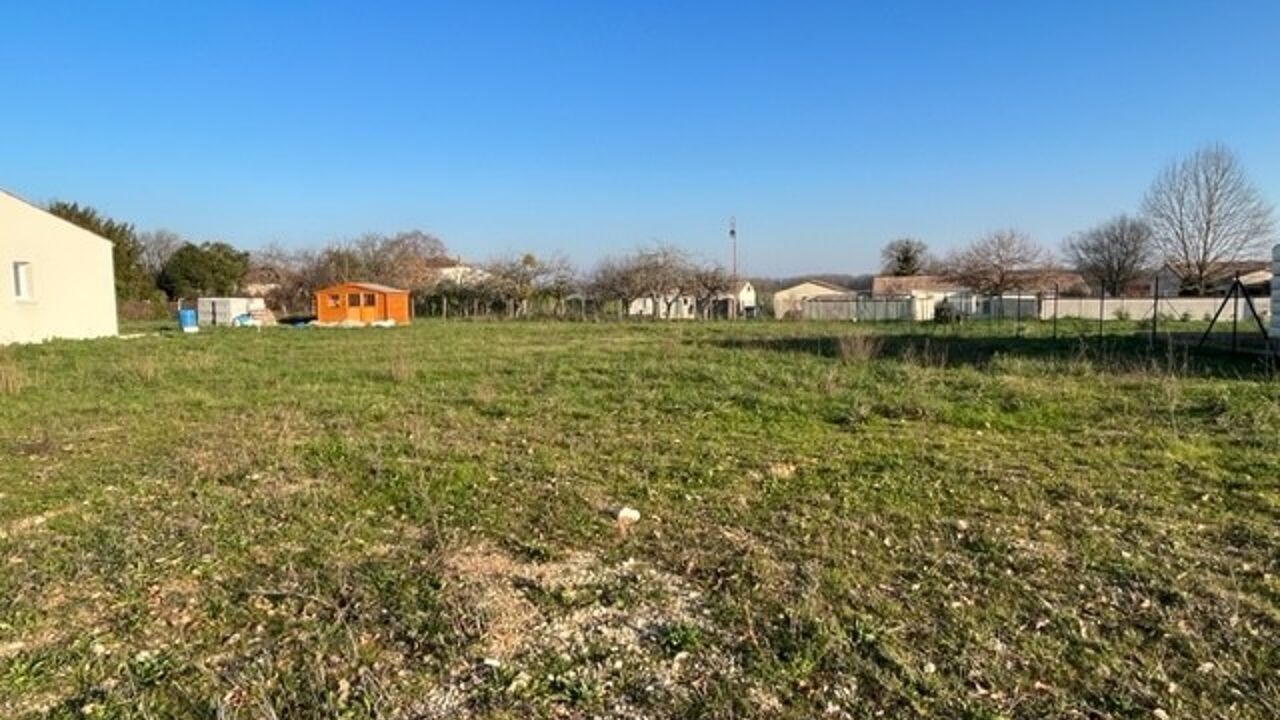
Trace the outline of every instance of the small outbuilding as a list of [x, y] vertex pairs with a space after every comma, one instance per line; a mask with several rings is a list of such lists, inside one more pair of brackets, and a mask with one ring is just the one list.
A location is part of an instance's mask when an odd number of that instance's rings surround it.
[[798, 318], [803, 317], [803, 310], [806, 301], [812, 298], [823, 297], [834, 295], [851, 297], [855, 294], [849, 289], [819, 280], [808, 280], [784, 289], [776, 291], [773, 295], [772, 301], [775, 317], [780, 318]]
[[397, 324], [408, 324], [410, 320], [410, 300], [409, 291], [373, 283], [347, 282], [315, 291], [315, 312], [317, 321], [321, 323], [332, 323], [355, 322], [366, 324], [376, 322], [393, 321]]

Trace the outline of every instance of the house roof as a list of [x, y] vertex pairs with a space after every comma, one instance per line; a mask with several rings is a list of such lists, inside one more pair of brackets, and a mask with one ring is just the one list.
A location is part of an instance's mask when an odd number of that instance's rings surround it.
[[872, 278], [871, 291], [873, 295], [907, 295], [914, 291], [932, 291], [955, 290], [960, 289], [960, 285], [940, 275], [923, 275], [901, 276], [882, 275]]
[[74, 227], [100, 241], [114, 245], [113, 241], [94, 232], [81, 227], [72, 222], [52, 213], [47, 209], [35, 203], [29, 201], [9, 191], [0, 188], [0, 195], [5, 195], [20, 204], [29, 207], [70, 226]]
[[846, 293], [851, 292], [849, 288], [844, 287], [818, 279], [814, 279], [803, 281], [777, 291], [775, 294], [785, 292], [799, 287], [805, 285], [813, 285], [818, 286], [836, 293]]
[[729, 291], [733, 294], [739, 294], [749, 287], [751, 287], [751, 283], [746, 280], [739, 280], [730, 284]]
[[1088, 282], [1082, 274], [1074, 271], [1052, 270], [1030, 272], [1031, 282], [1026, 289], [1046, 292], [1056, 288], [1060, 291], [1071, 289], [1088, 288]]
[[446, 256], [432, 256], [421, 259], [421, 262], [424, 267], [436, 269], [445, 269], [457, 267], [462, 267], [463, 263], [457, 258]]
[[[876, 276], [872, 282], [872, 294], [877, 296], [910, 295], [913, 291], [932, 292], [958, 291], [967, 289], [961, 284], [942, 275], [917, 275], [913, 276]], [[1026, 281], [1023, 290], [1033, 292], [1048, 292], [1056, 286], [1061, 290], [1087, 285], [1083, 276], [1077, 272], [1049, 269], [1028, 271], [1016, 273]]]

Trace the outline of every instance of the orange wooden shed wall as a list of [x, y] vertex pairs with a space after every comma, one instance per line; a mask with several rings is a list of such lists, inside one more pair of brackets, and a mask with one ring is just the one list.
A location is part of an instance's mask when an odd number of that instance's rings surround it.
[[407, 291], [357, 283], [344, 283], [315, 291], [315, 312], [318, 322], [333, 323], [354, 320], [365, 323], [390, 319], [399, 324], [410, 324], [409, 295]]

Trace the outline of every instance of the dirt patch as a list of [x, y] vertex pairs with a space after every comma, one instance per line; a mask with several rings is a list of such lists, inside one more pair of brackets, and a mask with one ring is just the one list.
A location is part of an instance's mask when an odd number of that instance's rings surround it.
[[446, 577], [458, 607], [472, 608], [481, 618], [482, 632], [477, 654], [450, 670], [419, 709], [426, 718], [477, 717], [501, 708], [529, 711], [540, 709], [556, 716], [641, 717], [647, 704], [665, 707], [694, 691], [709, 678], [735, 672], [732, 662], [715, 647], [703, 595], [681, 578], [638, 561], [605, 562], [592, 553], [576, 552], [558, 559], [543, 561], [522, 560], [486, 544], [462, 548], [445, 558]]
[[19, 536], [33, 531], [43, 526], [50, 520], [70, 512], [72, 506], [66, 506], [41, 513], [17, 519], [0, 528], [0, 539], [6, 539]]

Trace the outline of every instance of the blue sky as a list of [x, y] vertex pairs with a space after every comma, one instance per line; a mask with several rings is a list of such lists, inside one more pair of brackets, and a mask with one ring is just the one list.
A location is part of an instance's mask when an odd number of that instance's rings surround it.
[[909, 233], [944, 251], [996, 227], [1017, 226], [1054, 248], [1065, 235], [1113, 214], [1135, 209], [1152, 177], [1164, 164], [1208, 141], [1229, 144], [1269, 199], [1280, 203], [1280, 3], [1272, 2], [595, 2], [323, 3], [66, 3], [8, 2], [0, 29], [0, 186], [38, 203], [56, 198], [86, 202], [145, 228], [166, 227], [195, 240], [223, 239], [244, 247], [317, 244], [370, 231], [421, 228], [438, 234], [455, 252], [476, 260], [511, 251], [563, 251], [586, 266], [602, 255], [657, 240], [680, 244], [707, 258], [725, 259], [727, 217], [738, 216], [744, 270], [759, 274], [871, 271], [884, 241]]

